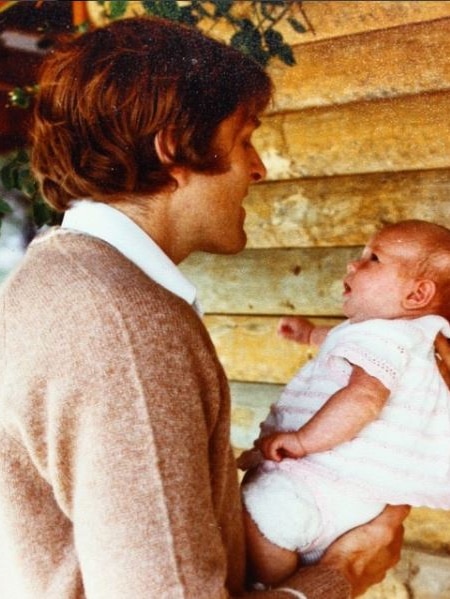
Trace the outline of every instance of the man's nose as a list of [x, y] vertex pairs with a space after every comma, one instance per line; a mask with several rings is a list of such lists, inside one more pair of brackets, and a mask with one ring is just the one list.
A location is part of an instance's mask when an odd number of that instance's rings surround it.
[[250, 175], [253, 182], [256, 182], [265, 179], [267, 174], [267, 170], [259, 155], [256, 149], [252, 158], [251, 165], [251, 171]]

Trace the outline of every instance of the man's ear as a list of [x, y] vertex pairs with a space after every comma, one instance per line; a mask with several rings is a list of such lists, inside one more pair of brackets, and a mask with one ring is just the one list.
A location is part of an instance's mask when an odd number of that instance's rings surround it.
[[436, 286], [435, 282], [429, 279], [413, 280], [412, 286], [403, 300], [403, 307], [408, 310], [422, 309], [430, 304], [435, 296], [436, 292]]
[[172, 164], [175, 152], [175, 147], [174, 132], [173, 128], [166, 128], [158, 131], [156, 135], [154, 140], [155, 150], [158, 157], [160, 161], [163, 165], [168, 165]]
[[154, 142], [156, 153], [161, 163], [165, 166], [167, 166], [171, 176], [177, 182], [178, 186], [182, 186], [187, 180], [187, 168], [179, 165], [174, 165], [174, 158], [176, 146], [174, 138], [175, 133], [175, 129], [169, 126], [168, 128], [162, 129], [156, 134]]

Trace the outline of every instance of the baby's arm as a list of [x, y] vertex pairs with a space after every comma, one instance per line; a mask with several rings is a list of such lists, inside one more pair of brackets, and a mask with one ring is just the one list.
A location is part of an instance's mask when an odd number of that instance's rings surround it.
[[259, 439], [256, 444], [266, 459], [281, 461], [284, 457], [301, 458], [308, 454], [326, 451], [339, 444], [352, 439], [365, 426], [374, 420], [379, 414], [389, 395], [389, 390], [377, 379], [369, 375], [360, 367], [354, 366], [347, 386], [337, 391], [307, 423], [297, 431], [288, 433], [275, 433]]
[[320, 326], [316, 326], [307, 319], [299, 316], [288, 316], [280, 319], [277, 330], [278, 334], [283, 337], [297, 342], [298, 343], [320, 346], [328, 333], [332, 327]]

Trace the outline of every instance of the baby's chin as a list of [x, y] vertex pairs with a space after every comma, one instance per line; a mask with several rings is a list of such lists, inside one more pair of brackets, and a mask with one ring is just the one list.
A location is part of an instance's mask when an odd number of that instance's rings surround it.
[[355, 315], [351, 316], [345, 315], [348, 321], [353, 324], [358, 323], [364, 322], [370, 320], [377, 320], [375, 319], [384, 320], [389, 320], [402, 319], [413, 318], [413, 316], [401, 313], [399, 314], [382, 314], [360, 315]]
[[348, 317], [348, 321], [353, 324], [363, 322], [370, 319], [368, 317], [356, 316], [354, 317]]
[[344, 314], [349, 322], [353, 324], [362, 322], [376, 318], [386, 318], [383, 316], [376, 315], [370, 314], [372, 315], [362, 314], [360, 313], [356, 314], [348, 312], [346, 313], [344, 310]]

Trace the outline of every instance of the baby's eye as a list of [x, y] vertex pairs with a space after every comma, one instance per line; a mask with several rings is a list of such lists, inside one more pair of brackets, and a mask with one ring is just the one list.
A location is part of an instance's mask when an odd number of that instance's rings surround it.
[[371, 253], [369, 259], [370, 261], [379, 262], [378, 256], [374, 253]]

